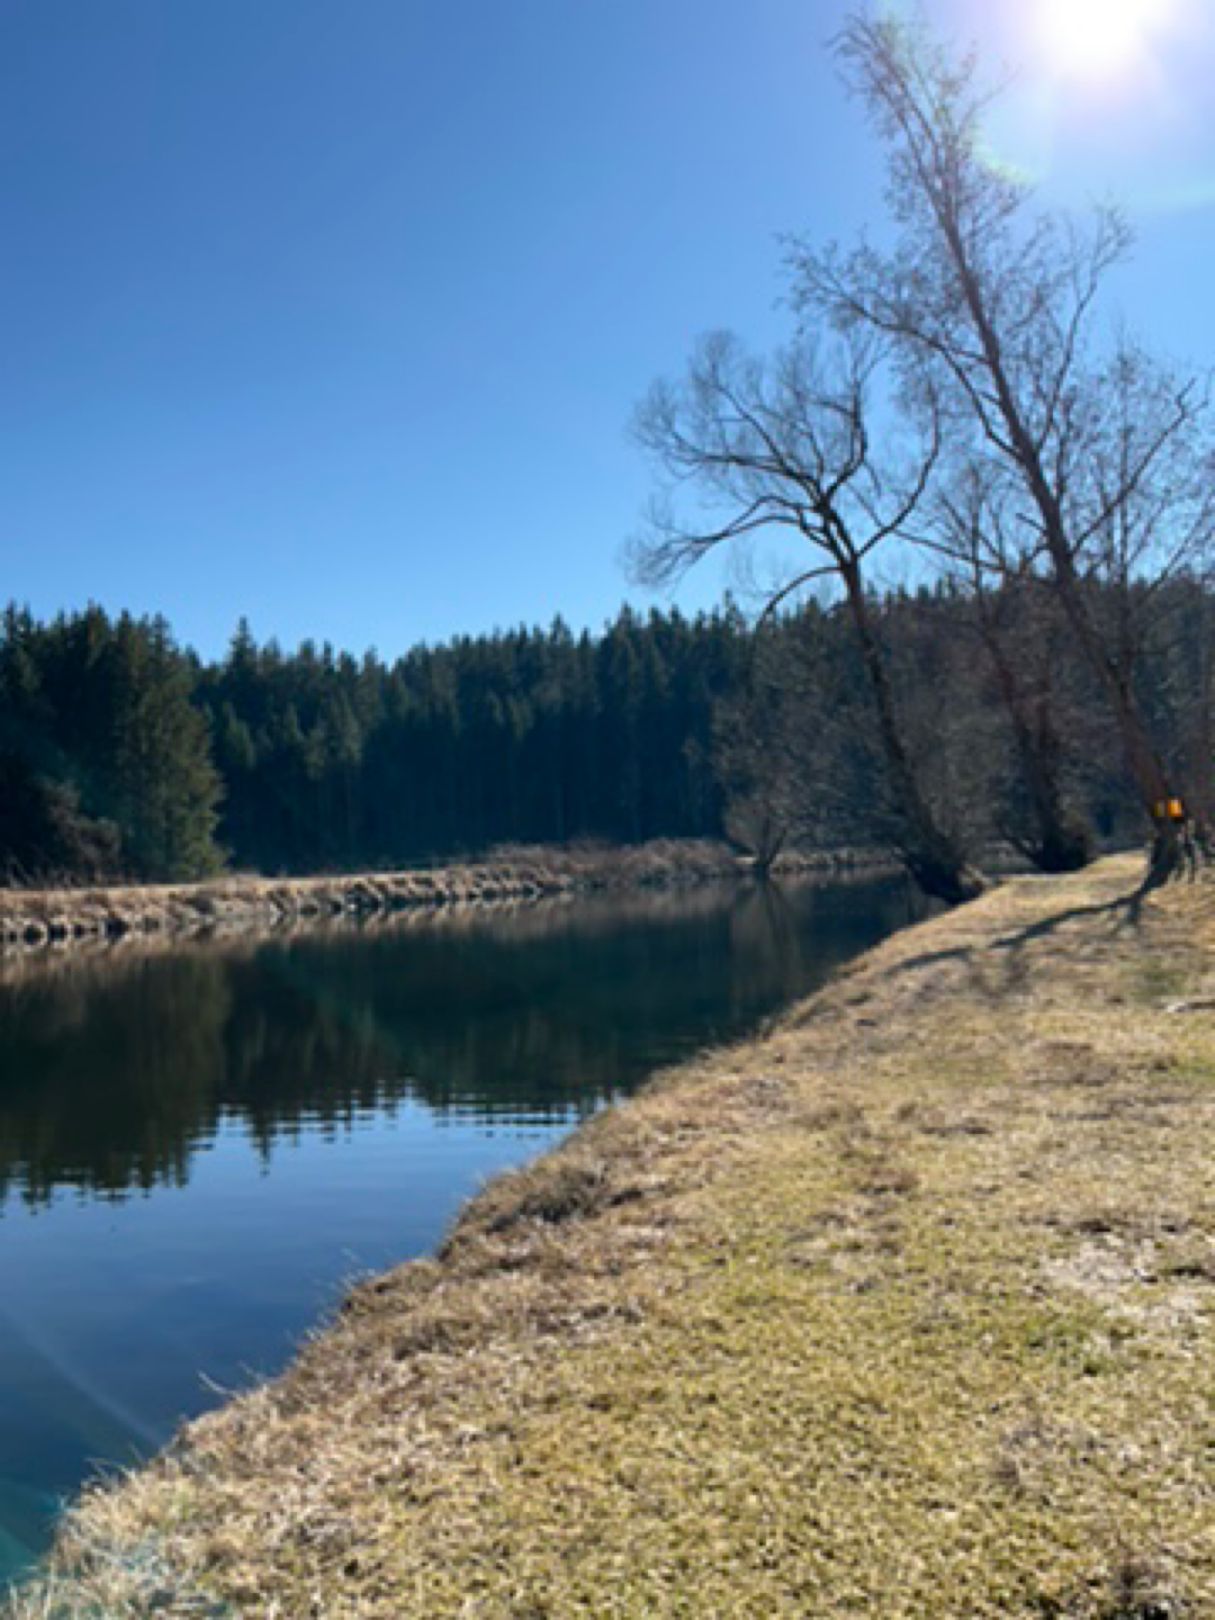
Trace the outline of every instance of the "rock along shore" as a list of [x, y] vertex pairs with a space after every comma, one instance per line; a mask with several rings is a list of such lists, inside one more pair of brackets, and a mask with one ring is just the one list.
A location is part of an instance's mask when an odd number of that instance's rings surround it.
[[[0, 890], [0, 955], [138, 936], [185, 935], [290, 926], [326, 919], [379, 915], [441, 907], [516, 903], [581, 892], [719, 881], [745, 874], [747, 864], [725, 846], [707, 841], [664, 840], [631, 847], [570, 846], [507, 849], [479, 861], [401, 871], [280, 879], [238, 876], [191, 884]], [[786, 869], [798, 873], [840, 873], [882, 864], [872, 855], [825, 855], [796, 858]]]

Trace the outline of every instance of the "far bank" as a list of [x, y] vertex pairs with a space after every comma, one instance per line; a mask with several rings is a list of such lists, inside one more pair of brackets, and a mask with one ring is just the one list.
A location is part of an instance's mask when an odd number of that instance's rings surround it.
[[[176, 936], [300, 926], [317, 921], [438, 909], [525, 902], [564, 895], [741, 880], [753, 875], [753, 864], [721, 842], [671, 839], [636, 845], [511, 846], [467, 862], [384, 871], [285, 878], [239, 875], [197, 883], [0, 889], [0, 955], [142, 936]], [[890, 858], [869, 849], [787, 855], [779, 868], [790, 876], [837, 875], [891, 870]]]

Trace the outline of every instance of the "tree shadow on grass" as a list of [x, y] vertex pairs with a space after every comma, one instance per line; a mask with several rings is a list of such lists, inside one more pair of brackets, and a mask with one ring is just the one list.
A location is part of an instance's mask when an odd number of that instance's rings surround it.
[[1107, 917], [1116, 922], [1115, 933], [1124, 928], [1136, 929], [1141, 925], [1143, 903], [1149, 891], [1141, 885], [1131, 893], [1109, 901], [1074, 907], [1045, 918], [992, 942], [990, 949], [1016, 951], [1039, 939], [1048, 937], [1060, 928], [1070, 923], [1092, 918]]
[[898, 976], [952, 962], [978, 969], [980, 961], [989, 961], [998, 953], [1009, 958], [1009, 977], [1023, 978], [1026, 972], [1020, 954], [1033, 943], [1049, 937], [1065, 925], [1090, 919], [1107, 918], [1114, 924], [1111, 935], [1126, 929], [1138, 929], [1141, 923], [1143, 903], [1150, 890], [1141, 885], [1129, 894], [1105, 901], [1069, 908], [1041, 919], [1015, 931], [979, 945], [961, 945], [908, 958], [893, 969], [893, 974]]

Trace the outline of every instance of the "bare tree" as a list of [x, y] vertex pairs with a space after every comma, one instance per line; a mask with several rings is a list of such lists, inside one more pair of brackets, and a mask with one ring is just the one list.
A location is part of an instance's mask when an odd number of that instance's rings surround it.
[[[1191, 446], [1207, 404], [1203, 387], [1158, 370], [1147, 403], [1127, 388], [1120, 394], [1128, 415], [1111, 414], [1101, 387], [1120, 369], [1143, 370], [1147, 361], [1120, 355], [1104, 367], [1093, 363], [1096, 304], [1105, 276], [1128, 249], [1129, 231], [1115, 211], [1099, 212], [1086, 232], [1059, 216], [1034, 211], [1030, 191], [987, 160], [982, 126], [991, 97], [980, 86], [974, 59], [953, 60], [917, 27], [895, 20], [853, 16], [838, 39], [838, 51], [847, 77], [867, 103], [887, 150], [892, 208], [900, 235], [894, 251], [793, 248], [800, 308], [816, 321], [828, 317], [844, 330], [882, 334], [900, 358], [909, 402], [929, 383], [949, 414], [951, 439], [965, 439], [967, 452], [1013, 480], [1021, 501], [1019, 558], [1044, 566], [1070, 629], [1111, 707], [1129, 774], [1157, 833], [1152, 874], [1165, 877], [1176, 863], [1177, 833], [1169, 808], [1177, 787], [1086, 585], [1101, 567], [1116, 566], [1123, 545], [1133, 568], [1144, 561], [1144, 490], [1165, 464]], [[1172, 552], [1175, 542], [1158, 532], [1154, 540]]]
[[[865, 568], [875, 551], [908, 524], [924, 496], [941, 448], [933, 419], [904, 467], [874, 455], [869, 424], [881, 352], [871, 338], [853, 331], [826, 353], [808, 340], [784, 349], [768, 364], [747, 356], [734, 338], [720, 333], [703, 340], [681, 386], [658, 382], [637, 414], [637, 435], [667, 476], [668, 488], [652, 508], [647, 531], [634, 551], [635, 570], [651, 585], [677, 578], [708, 553], [766, 531], [789, 534], [810, 547], [814, 560], [769, 595], [768, 613], [812, 582], [829, 578], [841, 585], [856, 636], [882, 742], [892, 813], [893, 838], [910, 873], [926, 892], [954, 904], [972, 898], [984, 888], [957, 841], [930, 804], [905, 737], [866, 585]], [[696, 524], [671, 500], [676, 490], [691, 483], [709, 498], [711, 518]]]
[[1181, 378], [1137, 346], [1122, 342], [1087, 393], [1089, 407], [1082, 463], [1077, 467], [1071, 501], [1076, 551], [1083, 583], [1101, 586], [1107, 614], [1102, 643], [1121, 684], [1133, 687], [1162, 610], [1162, 599], [1175, 581], [1208, 571], [1215, 517], [1215, 462], [1208, 433], [1209, 391], [1205, 380]]
[[782, 849], [805, 832], [810, 820], [802, 773], [803, 756], [788, 719], [789, 684], [773, 643], [779, 626], [768, 625], [756, 633], [745, 681], [714, 706], [713, 766], [724, 793], [724, 827], [729, 840], [750, 855], [757, 876], [767, 877]]
[[897, 839], [897, 818], [887, 818], [880, 744], [875, 745], [873, 708], [857, 658], [855, 638], [838, 611], [813, 603], [791, 616], [772, 616], [755, 628], [745, 675], [715, 706], [713, 763], [725, 796], [724, 821], [728, 837], [751, 854], [757, 873], [766, 874], [781, 851], [790, 844], [840, 851]]
[[1200, 828], [1215, 826], [1215, 601], [1211, 579], [1189, 575], [1173, 581], [1155, 596], [1150, 626], [1149, 678], [1145, 684], [1155, 719], [1169, 731], [1184, 767], [1187, 790], [1198, 810]]
[[1002, 835], [1043, 872], [1057, 873], [1082, 869], [1092, 857], [1092, 839], [1087, 825], [1070, 798], [1065, 781], [1067, 748], [1059, 692], [1069, 675], [1055, 603], [1033, 572], [1017, 537], [1011, 536], [1007, 480], [999, 483], [986, 466], [972, 462], [961, 467], [935, 497], [930, 543], [965, 591], [972, 607], [974, 626], [991, 671], [995, 692], [1009, 724], [1017, 767], [1015, 788], [1005, 796], [1012, 812], [1001, 822]]

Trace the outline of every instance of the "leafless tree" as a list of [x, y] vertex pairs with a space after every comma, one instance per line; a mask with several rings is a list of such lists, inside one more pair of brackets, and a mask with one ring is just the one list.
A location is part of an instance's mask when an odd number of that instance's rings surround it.
[[805, 836], [810, 820], [802, 773], [803, 757], [789, 723], [788, 706], [790, 695], [786, 672], [775, 657], [773, 624], [756, 632], [746, 681], [716, 703], [712, 762], [724, 795], [723, 821], [727, 837], [751, 857], [757, 875], [766, 877], [780, 853], [793, 840]]
[[[807, 339], [780, 352], [768, 363], [749, 357], [734, 337], [720, 333], [702, 340], [682, 384], [657, 383], [637, 414], [636, 434], [664, 472], [667, 482], [634, 553], [635, 572], [649, 584], [675, 579], [707, 554], [761, 533], [787, 534], [811, 549], [811, 566], [796, 568], [767, 601], [768, 613], [815, 581], [829, 579], [841, 586], [854, 628], [880, 734], [895, 819], [895, 840], [908, 870], [926, 892], [955, 904], [975, 896], [984, 884], [927, 798], [905, 737], [864, 574], [873, 554], [909, 523], [924, 496], [941, 448], [931, 412], [923, 437], [905, 457], [874, 453], [870, 423], [881, 357], [879, 344], [855, 330], [826, 349]], [[709, 499], [705, 522], [693, 521], [677, 497], [690, 483]]]
[[1045, 570], [1076, 642], [1111, 707], [1129, 774], [1157, 833], [1152, 873], [1166, 877], [1175, 863], [1179, 838], [1168, 809], [1177, 789], [1120, 654], [1096, 612], [1087, 583], [1104, 570], [1141, 567], [1162, 548], [1175, 567], [1200, 530], [1184, 535], [1160, 520], [1150, 540], [1151, 487], [1163, 488], [1163, 469], [1190, 454], [1208, 402], [1202, 385], [1155, 368], [1146, 396], [1136, 386], [1107, 391], [1111, 381], [1145, 380], [1147, 359], [1126, 349], [1104, 364], [1097, 358], [1097, 300], [1108, 272], [1128, 251], [1129, 231], [1116, 211], [1099, 211], [1087, 229], [1035, 208], [1031, 190], [990, 162], [982, 134], [990, 100], [973, 59], [953, 59], [913, 23], [855, 15], [837, 40], [845, 75], [867, 104], [888, 152], [890, 198], [899, 238], [890, 252], [865, 244], [849, 251], [795, 245], [792, 254], [799, 306], [814, 325], [827, 317], [843, 330], [882, 336], [899, 358], [908, 403], [931, 385], [937, 409], [947, 412], [949, 438], [1018, 492], [1016, 563]]
[[1082, 581], [1100, 586], [1111, 613], [1102, 640], [1120, 683], [1133, 686], [1164, 596], [1176, 580], [1208, 572], [1215, 521], [1215, 462], [1208, 431], [1209, 391], [1205, 380], [1181, 378], [1136, 346], [1122, 343], [1089, 389], [1089, 418], [1084, 436], [1085, 456], [1076, 471], [1072, 501], [1074, 541]]
[[1053, 598], [1034, 573], [1010, 515], [1015, 491], [986, 465], [972, 462], [956, 467], [953, 477], [935, 492], [931, 522], [921, 540], [943, 559], [948, 575], [957, 580], [971, 605], [975, 630], [991, 672], [995, 694], [1008, 720], [1017, 768], [1017, 790], [1006, 796], [1012, 808], [1023, 804], [1023, 813], [1010, 813], [1000, 826], [1003, 836], [1044, 872], [1076, 871], [1091, 859], [1092, 841], [1087, 825], [1068, 795], [1065, 777], [1068, 750], [1060, 691], [1068, 682], [1069, 660], [1062, 656], [1060, 619]]

